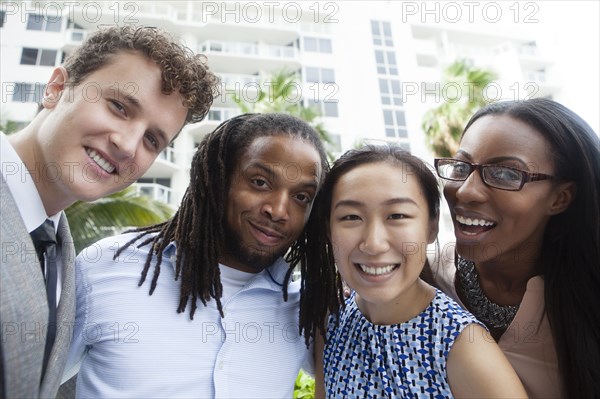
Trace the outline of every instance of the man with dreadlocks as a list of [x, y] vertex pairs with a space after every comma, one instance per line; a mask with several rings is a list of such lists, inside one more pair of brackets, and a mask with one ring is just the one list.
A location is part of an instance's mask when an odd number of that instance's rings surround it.
[[[308, 238], [304, 230], [315, 197], [328, 166], [323, 146], [316, 132], [303, 121], [285, 114], [244, 114], [223, 123], [202, 141], [192, 161], [190, 183], [177, 213], [167, 222], [104, 240], [82, 252], [77, 259], [77, 318], [66, 378], [78, 370], [77, 397], [178, 397], [227, 398], [292, 398], [295, 378], [301, 366], [312, 368], [312, 351], [308, 349], [311, 338], [321, 332], [326, 309], [319, 305], [334, 286], [331, 275], [317, 265], [307, 265], [304, 250]], [[300, 265], [302, 278], [292, 283], [291, 276], [294, 265]]]

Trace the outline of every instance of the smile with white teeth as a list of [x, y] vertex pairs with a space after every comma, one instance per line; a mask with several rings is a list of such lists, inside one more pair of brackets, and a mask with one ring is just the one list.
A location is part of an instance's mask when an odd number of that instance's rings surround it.
[[364, 273], [372, 275], [381, 275], [389, 273], [393, 270], [399, 265], [396, 264], [392, 264], [381, 267], [371, 267], [367, 265], [363, 264], [358, 264], [358, 265]]
[[114, 172], [116, 168], [108, 161], [99, 155], [95, 150], [91, 149], [86, 149], [86, 151], [89, 157], [105, 171], [110, 174]]
[[493, 226], [496, 224], [493, 222], [482, 219], [476, 219], [466, 218], [462, 216], [458, 215], [456, 215], [456, 219], [459, 223], [470, 226], [484, 226], [486, 227]]

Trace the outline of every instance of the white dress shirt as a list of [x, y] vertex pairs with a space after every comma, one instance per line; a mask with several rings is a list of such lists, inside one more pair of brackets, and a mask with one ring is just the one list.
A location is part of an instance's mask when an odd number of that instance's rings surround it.
[[180, 294], [180, 280], [175, 280], [175, 245], [171, 244], [164, 252], [160, 275], [154, 293], [150, 296], [149, 291], [154, 269], [153, 261], [144, 285], [137, 287], [149, 247], [130, 246], [114, 261], [115, 252], [133, 237], [132, 233], [105, 239], [82, 251], [76, 260], [77, 311], [73, 340], [63, 381], [67, 380], [79, 370], [76, 397], [122, 397], [267, 398], [292, 398], [295, 378], [302, 367], [312, 374], [312, 348], [306, 348], [304, 337], [298, 334], [300, 282], [291, 282], [288, 287], [288, 301], [284, 303], [281, 283], [289, 267], [281, 258], [268, 269], [256, 274], [242, 272], [220, 265], [224, 294], [222, 301], [225, 318], [220, 317], [214, 300], [208, 301], [206, 308], [198, 299], [194, 319], [190, 320], [190, 302], [183, 313], [177, 313]]

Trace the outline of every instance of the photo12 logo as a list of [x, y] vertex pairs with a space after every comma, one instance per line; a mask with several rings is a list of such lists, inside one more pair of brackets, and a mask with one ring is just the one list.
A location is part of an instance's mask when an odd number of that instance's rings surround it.
[[312, 83], [302, 84], [298, 82], [288, 82], [281, 86], [278, 82], [265, 81], [263, 82], [246, 82], [248, 83], [232, 82], [222, 82], [220, 102], [227, 103], [231, 100], [251, 104], [265, 101], [269, 103], [273, 103], [277, 101], [282, 101], [289, 104], [294, 104], [301, 103], [305, 100], [309, 100], [314, 103], [325, 102], [338, 102], [337, 95], [339, 91], [339, 86], [335, 83]]
[[517, 82], [507, 85], [500, 84], [499, 82], [491, 82], [483, 86], [473, 82], [449, 82], [445, 83], [437, 82], [402, 82], [401, 86], [402, 100], [405, 104], [413, 100], [417, 100], [422, 103], [431, 101], [435, 103], [447, 103], [472, 102], [481, 97], [486, 103], [502, 100], [524, 100], [532, 98], [539, 92], [540, 88], [536, 82]]
[[311, 21], [315, 23], [334, 23], [338, 22], [336, 15], [339, 10], [339, 5], [335, 2], [279, 2], [275, 1], [255, 2], [242, 2], [238, 1], [216, 2], [208, 2], [204, 1], [200, 2], [200, 22], [205, 23], [209, 22], [232, 23], [254, 23], [263, 22], [274, 23], [280, 21], [287, 23], [297, 23], [302, 20]]
[[539, 4], [535, 2], [489, 2], [467, 1], [463, 2], [445, 1], [423, 1], [417, 2], [403, 1], [401, 6], [402, 10], [401, 17], [403, 23], [417, 22], [424, 23], [437, 23], [444, 22], [448, 23], [483, 22], [495, 24], [503, 20], [515, 23], [538, 23]]
[[84, 21], [88, 23], [99, 24], [138, 24], [139, 20], [136, 17], [140, 10], [140, 3], [131, 1], [127, 2], [108, 1], [88, 2], [70, 1], [56, 2], [2, 1], [1, 8], [6, 16], [19, 16], [22, 23], [27, 23], [30, 15], [34, 15], [46, 21], [53, 22], [58, 22], [62, 17], [71, 21]]

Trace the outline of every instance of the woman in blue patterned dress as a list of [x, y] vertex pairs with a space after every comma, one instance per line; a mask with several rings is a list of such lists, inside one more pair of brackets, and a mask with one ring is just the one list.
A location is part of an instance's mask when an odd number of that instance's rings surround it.
[[440, 291], [425, 282], [423, 272], [427, 259], [427, 245], [435, 241], [438, 229], [440, 195], [436, 178], [421, 160], [394, 146], [379, 147], [367, 146], [362, 149], [349, 151], [334, 163], [313, 210], [327, 236], [319, 247], [318, 239], [307, 242], [309, 252], [333, 273], [339, 272], [339, 276], [353, 291], [338, 313], [334, 306], [329, 317], [323, 359], [319, 359], [322, 343], [317, 342], [317, 396], [322, 395], [323, 381], [327, 398], [378, 398], [527, 397], [516, 374], [494, 341], [480, 322]]

